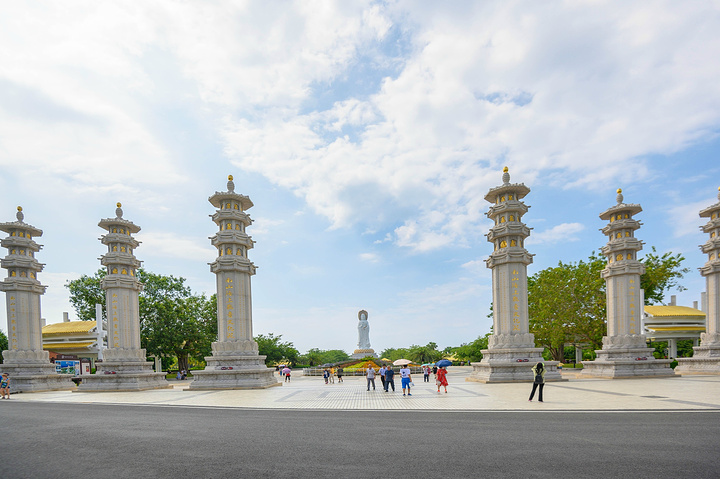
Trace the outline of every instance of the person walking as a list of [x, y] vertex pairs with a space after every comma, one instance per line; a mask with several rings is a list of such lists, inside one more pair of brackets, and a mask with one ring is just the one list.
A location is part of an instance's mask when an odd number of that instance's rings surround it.
[[323, 376], [326, 386], [329, 382], [329, 372], [327, 368], [326, 367], [323, 371]]
[[435, 379], [437, 379], [437, 371], [438, 369], [436, 365], [435, 364], [432, 368], [433, 376], [434, 374]]
[[2, 399], [10, 399], [10, 379], [8, 373], [3, 373], [0, 379], [0, 392], [2, 395]]
[[403, 396], [405, 396], [405, 391], [407, 388], [407, 395], [409, 396], [411, 395], [410, 391], [410, 387], [412, 380], [409, 365], [404, 365], [400, 370], [402, 390], [403, 390]]
[[438, 388], [437, 390], [439, 394], [441, 388], [439, 387], [444, 386], [445, 390], [445, 393], [447, 393], [447, 388], [448, 382], [446, 377], [447, 373], [447, 371], [445, 367], [440, 367], [437, 371], [437, 376], [436, 383]]
[[532, 369], [534, 378], [532, 391], [528, 401], [532, 401], [537, 388], [539, 387], [538, 401], [543, 403], [543, 393], [545, 370], [543, 362], [538, 362]]
[[394, 377], [395, 372], [392, 368], [392, 366], [388, 366], [386, 369], [385, 374], [385, 379], [384, 388], [385, 392], [388, 392], [390, 386], [391, 388], [392, 386], [392, 391], [395, 392]]
[[343, 375], [344, 371], [342, 367], [340, 367], [337, 369], [337, 373], [338, 383], [342, 383], [343, 381]]
[[371, 383], [374, 391], [375, 389], [375, 376], [376, 372], [372, 366], [371, 364], [367, 369], [366, 371], [367, 383], [367, 389], [369, 392], [370, 388]]
[[290, 382], [291, 376], [291, 370], [289, 367], [285, 367], [282, 371], [285, 376], [285, 378], [284, 382]]
[[334, 384], [335, 369], [336, 368], [332, 367], [330, 369], [330, 374], [329, 378], [331, 383]]
[[384, 390], [385, 389], [385, 385], [386, 377], [385, 378], [387, 368], [385, 364], [383, 364], [379, 370], [379, 373], [381, 381], [381, 386]]
[[424, 382], [429, 382], [429, 377], [431, 370], [431, 368], [427, 365], [425, 366], [423, 366], [423, 370]]

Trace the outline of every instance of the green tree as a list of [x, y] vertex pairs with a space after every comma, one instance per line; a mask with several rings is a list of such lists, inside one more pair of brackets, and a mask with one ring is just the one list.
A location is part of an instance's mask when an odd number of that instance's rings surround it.
[[317, 348], [312, 348], [303, 355], [299, 357], [299, 361], [312, 367], [328, 363], [337, 363], [349, 360], [350, 356], [345, 351], [339, 350], [321, 350]]
[[459, 360], [475, 362], [481, 361], [483, 356], [481, 351], [488, 348], [489, 337], [491, 333], [487, 333], [486, 335], [478, 337], [477, 339], [470, 343], [464, 343], [457, 347], [451, 348], [453, 353]]
[[641, 261], [645, 266], [646, 271], [641, 277], [641, 287], [644, 291], [645, 303], [647, 305], [662, 303], [665, 293], [673, 289], [680, 292], [686, 289], [678, 282], [691, 270], [686, 267], [682, 267], [682, 262], [686, 259], [680, 254], [673, 255], [671, 252], [667, 252], [661, 256], [658, 255], [655, 247], [653, 245], [651, 252], [647, 253]]
[[3, 361], [2, 352], [8, 349], [9, 345], [8, 338], [2, 330], [0, 330], [0, 365]]
[[424, 363], [434, 363], [442, 358], [442, 352], [438, 351], [436, 343], [431, 342], [424, 346], [411, 345], [409, 349], [409, 356], [406, 358], [412, 360], [417, 363], [423, 364]]
[[93, 276], [83, 275], [78, 279], [66, 282], [65, 287], [70, 291], [70, 302], [75, 310], [79, 320], [87, 321], [91, 321], [95, 320], [95, 304], [102, 304], [103, 318], [105, 318], [105, 307], [106, 299], [105, 292], [101, 286], [102, 280], [107, 274], [105, 269], [99, 269]]
[[266, 365], [273, 365], [282, 362], [288, 364], [292, 367], [297, 363], [299, 356], [299, 351], [295, 349], [292, 342], [286, 342], [282, 341], [282, 335], [275, 336], [272, 332], [267, 335], [259, 334], [254, 339], [258, 344], [260, 355], [266, 355], [265, 361]]
[[407, 348], [389, 348], [384, 350], [381, 354], [381, 358], [385, 358], [391, 361], [395, 361], [395, 360], [404, 358], [405, 359], [410, 359], [410, 350]]

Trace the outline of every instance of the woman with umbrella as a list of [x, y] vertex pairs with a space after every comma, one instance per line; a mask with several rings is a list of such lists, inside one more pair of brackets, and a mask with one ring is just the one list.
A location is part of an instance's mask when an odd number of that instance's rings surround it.
[[285, 377], [285, 382], [290, 382], [291, 374], [291, 370], [289, 367], [285, 366], [282, 370], [282, 372]]
[[440, 388], [442, 385], [445, 389], [445, 393], [447, 393], [447, 388], [448, 382], [446, 376], [447, 372], [446, 367], [452, 364], [448, 359], [442, 359], [436, 363], [437, 368], [438, 366], [436, 384], [438, 388], [438, 392], [440, 392]]

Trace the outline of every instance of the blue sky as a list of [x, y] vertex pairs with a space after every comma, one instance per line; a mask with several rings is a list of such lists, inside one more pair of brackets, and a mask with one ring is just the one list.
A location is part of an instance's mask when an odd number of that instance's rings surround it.
[[[214, 293], [214, 279], [207, 264], [216, 254], [208, 239], [216, 231], [207, 197], [225, 188], [228, 173], [235, 176], [236, 190], [253, 199], [251, 235], [257, 243], [249, 255], [259, 269], [253, 281], [254, 332], [281, 334], [303, 352], [311, 348], [354, 350], [358, 309], [368, 310], [374, 350], [435, 342], [442, 347], [460, 345], [488, 332], [491, 274], [482, 261], [489, 255], [486, 191], [501, 182], [502, 167], [508, 165], [513, 181], [529, 185], [527, 224], [534, 230], [526, 248], [536, 256], [529, 274], [559, 263], [581, 260], [605, 244], [598, 215], [615, 203], [615, 190], [622, 187], [626, 202], [642, 204], [640, 239], [650, 248], [684, 254], [692, 271], [682, 282], [689, 290], [678, 294], [679, 304], [692, 305], [706, 285], [696, 269], [706, 261], [697, 246], [705, 241], [697, 211], [716, 202], [720, 176], [720, 7], [714, 2], [408, 2], [65, 2], [8, 3], [0, 17], [0, 221], [14, 221], [16, 205], [23, 205], [26, 221], [43, 230], [39, 260], [47, 265], [39, 280], [50, 287], [43, 299], [43, 317], [57, 323], [70, 308], [64, 282], [100, 268], [99, 219], [114, 216], [115, 202], [122, 202], [126, 217], [142, 227], [136, 256], [153, 272], [185, 277], [196, 292]], [[7, 332], [4, 309], [0, 325]]]

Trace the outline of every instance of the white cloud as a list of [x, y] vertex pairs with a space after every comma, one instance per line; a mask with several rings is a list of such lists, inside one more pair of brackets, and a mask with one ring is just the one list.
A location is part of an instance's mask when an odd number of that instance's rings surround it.
[[525, 242], [526, 245], [539, 244], [558, 244], [580, 240], [578, 234], [586, 228], [582, 223], [562, 223], [540, 232], [534, 232], [529, 236]]
[[706, 223], [708, 220], [699, 217], [699, 212], [713, 203], [706, 200], [684, 204], [682, 204], [668, 209], [667, 225], [673, 230], [673, 237], [678, 238], [690, 235], [697, 235], [699, 227]]
[[177, 258], [187, 259], [188, 258], [194, 258], [206, 262], [212, 262], [217, 254], [216, 250], [207, 239], [182, 237], [175, 234], [157, 231], [143, 231], [136, 236], [137, 240], [141, 242], [142, 256], [148, 257], [151, 256]]
[[[656, 153], [671, 153], [708, 136], [720, 122], [720, 89], [716, 81], [720, 67], [714, 60], [720, 53], [720, 40], [713, 32], [720, 28], [720, 18], [712, 7], [671, 3], [651, 7], [642, 2], [626, 4], [620, 16], [615, 6], [603, 4], [485, 4], [469, 9], [438, 8], [432, 4], [401, 3], [388, 7], [387, 18], [400, 23], [412, 48], [398, 75], [386, 77], [377, 92], [366, 99], [342, 98], [325, 110], [302, 113], [298, 110], [272, 111], [255, 123], [228, 116], [225, 137], [229, 154], [239, 166], [258, 172], [302, 196], [315, 211], [327, 217], [338, 228], [358, 222], [388, 228], [393, 221], [396, 244], [422, 252], [461, 242], [478, 232], [476, 226], [482, 218], [484, 192], [499, 182], [499, 169], [505, 162], [528, 183], [543, 175], [562, 187], [603, 188], [625, 173], [631, 158], [635, 182], [649, 175], [649, 163], [640, 157]], [[342, 129], [350, 123], [357, 128], [349, 137]]]
[[528, 184], [540, 179], [564, 188], [605, 188], [621, 175], [629, 181], [642, 181], [652, 173], [650, 154], [670, 154], [709, 137], [720, 124], [720, 35], [720, 16], [714, 4], [683, 2], [624, 2], [620, 11], [615, 4], [478, 2], [454, 8], [432, 2], [374, 2], [180, 3], [160, 0], [130, 7], [121, 2], [67, 2], [30, 7], [20, 3], [5, 5], [0, 27], [0, 139], [0, 167], [18, 176], [43, 175], [79, 194], [90, 189], [128, 189], [133, 194], [166, 194], [170, 187], [189, 183], [193, 174], [172, 159], [176, 139], [166, 140], [159, 131], [178, 109], [189, 109], [217, 130], [227, 155], [241, 169], [260, 173], [275, 184], [294, 192], [336, 229], [353, 225], [391, 235], [394, 244], [421, 252], [464, 243], [484, 233], [485, 191], [498, 183], [505, 163]]
[[373, 263], [378, 263], [380, 260], [380, 256], [374, 253], [363, 253], [359, 255], [359, 256], [361, 260], [366, 262]]
[[252, 236], [260, 236], [267, 235], [271, 233], [274, 227], [284, 224], [286, 222], [283, 220], [276, 220], [260, 217], [262, 218], [256, 218], [253, 220], [252, 229], [248, 229], [248, 233], [252, 233]]

